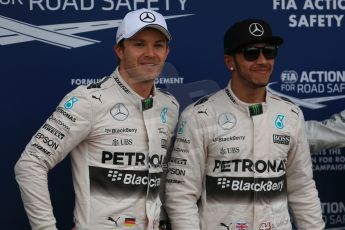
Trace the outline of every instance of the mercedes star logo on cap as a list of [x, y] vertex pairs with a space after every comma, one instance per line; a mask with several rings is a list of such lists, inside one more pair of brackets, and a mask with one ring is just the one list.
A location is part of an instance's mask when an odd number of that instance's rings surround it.
[[117, 120], [120, 121], [124, 121], [129, 116], [129, 112], [125, 105], [122, 103], [117, 103], [111, 110], [110, 112], [112, 117]]
[[143, 12], [140, 16], [140, 20], [147, 23], [151, 23], [155, 21], [155, 17], [152, 13], [148, 12]]
[[262, 36], [264, 34], [264, 30], [262, 26], [263, 25], [261, 25], [258, 23], [252, 23], [249, 27], [249, 32], [254, 36]]

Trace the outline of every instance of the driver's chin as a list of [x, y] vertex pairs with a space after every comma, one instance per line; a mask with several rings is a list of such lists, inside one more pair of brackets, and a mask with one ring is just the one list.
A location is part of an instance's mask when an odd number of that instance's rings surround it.
[[158, 77], [160, 72], [156, 70], [157, 71], [141, 71], [135, 74], [134, 76], [132, 75], [131, 81], [133, 81], [133, 83], [137, 83], [150, 81], [154, 80]]

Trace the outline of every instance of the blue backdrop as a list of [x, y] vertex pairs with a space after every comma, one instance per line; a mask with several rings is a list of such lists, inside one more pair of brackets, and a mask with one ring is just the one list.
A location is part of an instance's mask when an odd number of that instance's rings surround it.
[[[227, 28], [235, 21], [246, 18], [261, 18], [270, 22], [274, 32], [285, 39], [284, 44], [280, 47], [274, 73], [269, 87], [277, 93], [287, 96], [301, 106], [307, 120], [313, 119], [322, 120], [345, 108], [345, 75], [344, 58], [345, 0], [244, 0], [238, 1], [220, 0], [216, 1], [166, 0], [0, 0], [0, 51], [1, 63], [0, 74], [2, 82], [1, 99], [1, 118], [2, 122], [1, 143], [1, 202], [0, 229], [30, 229], [22, 204], [19, 190], [14, 178], [13, 167], [31, 137], [53, 111], [58, 103], [66, 93], [81, 84], [86, 84], [111, 73], [116, 66], [116, 60], [113, 50], [117, 24], [128, 11], [144, 7], [158, 11], [168, 18], [168, 26], [173, 38], [170, 46], [171, 50], [165, 70], [157, 82], [160, 87], [170, 89], [181, 103], [182, 107], [203, 95], [225, 87], [231, 77], [223, 64], [223, 35]], [[313, 154], [314, 174], [322, 203], [324, 218], [327, 224], [327, 229], [345, 229], [345, 189], [343, 184], [345, 171], [345, 149], [333, 149]], [[72, 215], [74, 200], [69, 160], [67, 158], [49, 173], [49, 186], [59, 229], [69, 229], [74, 221]]]

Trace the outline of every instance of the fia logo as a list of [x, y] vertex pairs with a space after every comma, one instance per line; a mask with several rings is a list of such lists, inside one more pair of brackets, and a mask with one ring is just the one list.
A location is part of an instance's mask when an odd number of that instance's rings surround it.
[[284, 70], [281, 74], [281, 76], [280, 77], [282, 82], [286, 84], [292, 84], [297, 82], [298, 80], [298, 73], [296, 71], [292, 70]]

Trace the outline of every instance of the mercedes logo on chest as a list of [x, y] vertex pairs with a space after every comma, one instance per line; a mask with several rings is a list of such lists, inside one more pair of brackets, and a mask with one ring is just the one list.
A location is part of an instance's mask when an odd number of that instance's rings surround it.
[[129, 111], [123, 103], [117, 103], [110, 111], [111, 116], [115, 119], [119, 121], [123, 121], [126, 120], [129, 115]]
[[237, 122], [237, 120], [235, 116], [233, 114], [229, 113], [224, 113], [220, 115], [219, 115], [218, 119], [218, 123], [221, 128], [226, 130], [230, 130], [230, 129], [234, 128]]
[[143, 12], [140, 16], [140, 20], [146, 23], [151, 23], [155, 21], [155, 17], [152, 13], [148, 12]]
[[250, 23], [249, 30], [250, 34], [252, 34], [254, 36], [262, 36], [264, 34], [264, 30], [261, 24], [257, 23], [252, 23], [251, 25]]

